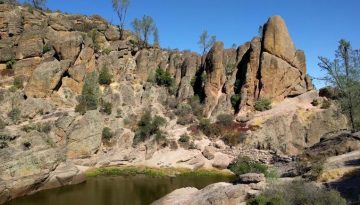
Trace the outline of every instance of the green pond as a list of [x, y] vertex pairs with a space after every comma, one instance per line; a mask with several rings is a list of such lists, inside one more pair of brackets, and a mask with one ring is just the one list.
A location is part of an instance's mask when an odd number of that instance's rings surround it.
[[213, 183], [225, 181], [230, 181], [230, 177], [218, 176], [189, 176], [167, 177], [152, 177], [138, 175], [140, 176], [134, 176], [98, 177], [94, 177], [90, 178], [84, 183], [78, 185], [62, 187], [57, 189], [43, 191], [30, 196], [27, 196], [16, 199], [6, 204], [7, 205], [78, 205], [82, 204], [91, 205], [147, 205], [176, 189], [184, 187], [195, 187], [199, 189]]

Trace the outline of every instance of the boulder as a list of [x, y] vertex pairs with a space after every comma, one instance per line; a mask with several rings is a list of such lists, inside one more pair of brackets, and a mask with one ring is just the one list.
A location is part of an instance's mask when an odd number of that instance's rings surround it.
[[43, 51], [43, 39], [41, 38], [41, 34], [37, 32], [33, 32], [35, 33], [24, 33], [19, 40], [18, 45], [16, 52], [16, 58], [18, 59], [22, 59], [32, 57], [38, 57], [42, 55]]
[[90, 157], [93, 154], [98, 150], [101, 144], [103, 124], [103, 117], [98, 111], [94, 110], [95, 111], [88, 111], [84, 116], [80, 117], [73, 122], [68, 132], [68, 141], [66, 154], [69, 159], [82, 158]]
[[210, 160], [214, 159], [215, 155], [214, 155], [216, 151], [216, 149], [214, 147], [210, 146], [206, 146], [202, 152], [203, 156], [209, 160]]
[[185, 205], [189, 204], [204, 205], [234, 205], [246, 203], [246, 200], [250, 198], [254, 193], [259, 193], [259, 190], [254, 190], [249, 186], [244, 184], [234, 185], [229, 183], [221, 182], [219, 183], [212, 184], [200, 190], [193, 188], [184, 188], [178, 189], [174, 191], [160, 199], [152, 203], [151, 205]]
[[225, 154], [218, 152], [216, 154], [215, 152], [214, 158], [212, 164], [213, 167], [220, 169], [226, 169], [229, 165], [232, 162], [233, 158]]
[[255, 183], [264, 182], [266, 180], [264, 174], [252, 173], [248, 173], [246, 174], [240, 175], [239, 178], [239, 182], [244, 184], [248, 184]]
[[0, 51], [0, 62], [4, 62], [5, 63], [13, 59], [15, 59], [15, 53], [13, 49], [9, 47], [3, 47], [5, 48], [1, 48]]
[[115, 41], [120, 39], [120, 33], [119, 29], [118, 29], [114, 27], [109, 27], [105, 32], [105, 36], [107, 40], [111, 41]]
[[21, 112], [21, 116], [24, 118], [27, 118], [32, 119], [36, 116], [40, 114], [40, 115], [52, 113], [55, 109], [55, 106], [50, 102], [46, 100], [39, 98], [35, 98], [29, 97], [21, 104], [20, 108]]
[[25, 88], [25, 92], [26, 96], [30, 97], [34, 97], [37, 98], [49, 96], [59, 83], [60, 82], [64, 72], [67, 70], [66, 62], [60, 62], [56, 60], [49, 62], [45, 62], [39, 65], [34, 71], [28, 83]]
[[[306, 92], [307, 91], [305, 83], [301, 77], [301, 72], [296, 68], [292, 66], [282, 59], [263, 51], [261, 61], [261, 76], [262, 88], [260, 92], [260, 96], [264, 98], [273, 99], [279, 99], [281, 100], [290, 95], [298, 95]], [[300, 87], [296, 86], [300, 84]]]
[[83, 38], [80, 32], [55, 31], [54, 30], [50, 28], [46, 34], [47, 39], [49, 39], [51, 44], [54, 48], [57, 54], [61, 60], [70, 60], [74, 62], [78, 56], [81, 50], [81, 45], [83, 42]]
[[17, 61], [13, 67], [14, 71], [16, 76], [23, 76], [30, 77], [35, 69], [35, 68], [39, 66], [42, 60], [40, 57], [35, 57], [33, 58], [29, 58]]

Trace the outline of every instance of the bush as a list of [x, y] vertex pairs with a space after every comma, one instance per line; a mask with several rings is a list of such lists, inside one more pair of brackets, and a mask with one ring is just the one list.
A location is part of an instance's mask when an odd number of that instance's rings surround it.
[[270, 100], [265, 98], [260, 98], [262, 99], [258, 99], [255, 103], [255, 110], [260, 111], [270, 110], [271, 108], [271, 102]]
[[270, 173], [267, 166], [266, 165], [256, 161], [250, 159], [249, 157], [241, 156], [242, 157], [238, 157], [237, 160], [233, 163], [229, 165], [229, 169], [235, 174], [238, 176], [248, 173], [262, 173], [266, 176], [269, 176], [269, 172]]
[[50, 132], [52, 128], [52, 127], [51, 123], [45, 123], [43, 124], [38, 123], [34, 124], [31, 124], [25, 125], [20, 129], [28, 133], [29, 132], [33, 130], [35, 130], [39, 132], [47, 133], [51, 133]]
[[221, 114], [217, 116], [217, 122], [221, 124], [221, 125], [228, 126], [232, 124], [233, 122], [233, 115], [227, 114]]
[[43, 48], [43, 54], [44, 54], [52, 50], [52, 46], [48, 44], [45, 44]]
[[84, 84], [82, 90], [82, 94], [80, 97], [79, 104], [76, 106], [75, 111], [80, 113], [83, 114], [88, 110], [96, 110], [98, 105], [99, 87], [97, 81], [98, 81], [98, 77], [96, 73], [97, 72], [93, 72], [88, 74], [85, 76]]
[[221, 134], [221, 130], [219, 128], [216, 124], [211, 124], [210, 120], [203, 118], [205, 119], [201, 119], [199, 125], [200, 130], [207, 136], [211, 138], [218, 136]]
[[146, 141], [145, 140], [150, 138], [151, 136], [156, 134], [156, 135], [160, 136], [162, 133], [160, 129], [160, 127], [164, 125], [166, 122], [167, 121], [163, 118], [159, 116], [152, 117], [151, 112], [149, 111], [145, 111], [145, 112], [141, 117], [140, 121], [138, 123], [138, 129], [135, 134], [134, 142], [135, 144], [142, 141]]
[[165, 86], [169, 88], [173, 86], [175, 82], [174, 78], [171, 75], [168, 71], [164, 71], [163, 69], [159, 68], [157, 68], [155, 74], [155, 79], [156, 83], [160, 86]]
[[13, 58], [12, 58], [6, 62], [6, 68], [8, 69], [12, 69], [16, 62], [17, 61]]
[[16, 123], [20, 118], [21, 113], [20, 109], [16, 108], [13, 108], [8, 114], [8, 118], [9, 116], [11, 120]]
[[239, 103], [240, 105], [241, 98], [240, 94], [234, 94], [236, 95], [232, 95], [230, 101], [231, 99], [231, 103], [234, 109], [238, 109]]
[[102, 134], [102, 138], [106, 140], [110, 140], [113, 136], [113, 132], [112, 131], [109, 127], [105, 127], [104, 129], [103, 127]]
[[200, 99], [198, 95], [193, 96], [190, 100], [190, 105], [192, 109], [193, 114], [199, 118], [201, 118], [203, 114], [203, 106], [200, 101]]
[[192, 115], [192, 109], [190, 105], [188, 104], [179, 104], [177, 107], [176, 111], [175, 109], [175, 114], [178, 116], [177, 123], [181, 125], [186, 125], [192, 123], [194, 121]]
[[110, 85], [112, 81], [113, 76], [111, 74], [109, 71], [109, 70], [105, 65], [101, 71], [100, 70], [99, 79], [99, 84], [104, 85]]
[[103, 102], [101, 105], [100, 112], [104, 113], [108, 115], [111, 115], [112, 111], [112, 103], [108, 102]]
[[88, 34], [88, 35], [91, 39], [93, 44], [93, 48], [95, 52], [98, 52], [100, 50], [100, 46], [98, 41], [99, 35], [98, 31], [96, 29], [92, 29]]
[[13, 85], [16, 89], [23, 89], [24, 88], [23, 83], [23, 79], [21, 77], [17, 76], [14, 78]]
[[331, 104], [332, 103], [328, 100], [324, 100], [321, 106], [321, 109], [326, 109], [330, 108]]
[[182, 134], [179, 139], [178, 141], [182, 143], [186, 143], [190, 142], [190, 136], [186, 134]]
[[222, 139], [224, 142], [226, 144], [230, 146], [235, 146], [239, 144], [244, 143], [246, 139], [246, 135], [243, 133], [235, 132], [231, 132], [233, 133], [226, 133], [222, 138]]
[[3, 119], [0, 118], [0, 130], [5, 129], [6, 125], [6, 124]]
[[318, 99], [313, 99], [313, 102], [312, 100], [311, 104], [316, 107], [317, 105], [318, 107], [319, 103]]
[[346, 200], [340, 196], [339, 192], [332, 190], [321, 189], [315, 185], [310, 183], [306, 183], [302, 181], [294, 181], [289, 183], [279, 184], [273, 185], [268, 188], [261, 194], [249, 200], [247, 204], [254, 205], [311, 205], [309, 204], [318, 205], [346, 205]]

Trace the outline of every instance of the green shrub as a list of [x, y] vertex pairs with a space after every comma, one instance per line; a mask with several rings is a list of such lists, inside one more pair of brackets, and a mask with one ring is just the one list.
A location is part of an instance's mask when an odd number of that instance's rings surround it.
[[183, 104], [178, 104], [177, 107], [176, 111], [175, 109], [175, 114], [179, 116], [184, 116], [188, 115], [192, 113], [192, 108], [189, 104], [181, 103]]
[[12, 58], [6, 62], [6, 68], [8, 69], [12, 69], [16, 62], [17, 61], [13, 58]]
[[28, 133], [29, 132], [33, 130], [35, 130], [39, 132], [47, 133], [51, 133], [50, 132], [52, 128], [51, 122], [50, 124], [49, 122], [47, 123], [42, 124], [38, 123], [34, 124], [30, 124], [22, 126], [21, 130], [22, 130]]
[[326, 109], [330, 108], [331, 104], [332, 103], [328, 100], [324, 100], [321, 106], [321, 109]]
[[109, 55], [110, 54], [112, 50], [109, 48], [105, 48], [102, 52], [107, 55]]
[[269, 171], [267, 166], [266, 165], [259, 162], [253, 160], [248, 157], [244, 156], [239, 156], [235, 162], [229, 165], [229, 169], [238, 176], [248, 173], [262, 173], [266, 176], [270, 175], [269, 174]]
[[209, 119], [204, 119], [206, 118], [202, 119], [201, 118], [199, 125], [200, 130], [207, 136], [211, 138], [219, 136], [221, 134], [221, 130], [219, 128], [216, 124], [212, 124]]
[[109, 127], [105, 127], [104, 129], [103, 127], [102, 134], [103, 139], [108, 140], [109, 140], [113, 137], [113, 133], [111, 129]]
[[9, 89], [10, 92], [14, 92], [13, 93], [17, 91], [17, 88], [15, 86], [11, 86]]
[[8, 147], [8, 146], [7, 142], [0, 141], [0, 149], [4, 149]]
[[43, 54], [44, 54], [52, 50], [52, 46], [48, 44], [45, 44], [43, 47]]
[[189, 102], [192, 109], [193, 115], [198, 116], [196, 117], [201, 118], [203, 114], [203, 106], [200, 101], [200, 99], [198, 95], [193, 96], [189, 101], [191, 102]]
[[310, 103], [314, 106], [318, 106], [319, 104], [319, 103], [318, 99], [312, 99], [314, 100]]
[[236, 145], [244, 143], [246, 139], [246, 135], [244, 133], [234, 132], [229, 132], [231, 133], [226, 133], [222, 138], [222, 139], [224, 142], [226, 144], [230, 146], [236, 146]]
[[249, 200], [247, 204], [254, 205], [346, 205], [346, 200], [340, 196], [339, 192], [332, 190], [322, 189], [311, 183], [306, 183], [302, 181], [292, 181], [294, 182], [276, 184], [268, 187], [263, 193]]
[[104, 85], [110, 85], [112, 81], [113, 76], [112, 75], [109, 71], [109, 70], [105, 65], [101, 71], [100, 70], [99, 79], [99, 84]]
[[100, 112], [104, 113], [108, 115], [111, 115], [112, 111], [112, 103], [108, 102], [103, 102], [101, 105]]
[[178, 141], [182, 143], [188, 143], [190, 140], [190, 136], [186, 134], [182, 134], [179, 139]]
[[88, 34], [89, 37], [91, 38], [94, 51], [97, 52], [100, 50], [99, 39], [99, 34], [97, 30], [96, 29], [92, 29]]
[[83, 114], [88, 110], [96, 110], [98, 106], [99, 87], [97, 81], [98, 83], [98, 77], [96, 73], [97, 72], [93, 72], [88, 74], [85, 76], [84, 84], [82, 90], [82, 94], [80, 97], [79, 104], [76, 106], [75, 111], [80, 113]]
[[166, 122], [167, 121], [163, 118], [159, 116], [155, 116], [155, 117], [152, 116], [150, 111], [148, 109], [141, 117], [140, 121], [138, 123], [138, 128], [135, 134], [134, 143], [135, 144], [139, 143], [137, 142], [145, 141], [145, 140], [150, 138], [152, 135], [156, 135], [160, 136], [162, 133], [160, 129], [160, 127], [164, 125]]
[[16, 89], [23, 89], [24, 88], [23, 83], [23, 79], [21, 77], [17, 76], [14, 78], [13, 85]]
[[270, 110], [271, 108], [271, 102], [270, 100], [265, 98], [260, 98], [262, 99], [258, 99], [255, 103], [255, 110], [260, 111]]
[[233, 108], [238, 109], [241, 99], [241, 98], [240, 94], [234, 94], [233, 96], [232, 94], [230, 101], [231, 99], [231, 103], [233, 107]]
[[8, 118], [9, 116], [11, 120], [16, 123], [18, 121], [19, 121], [21, 113], [20, 109], [17, 108], [13, 108], [8, 114]]
[[157, 68], [155, 74], [155, 79], [156, 83], [160, 86], [165, 86], [170, 88], [171, 87], [174, 85], [175, 81], [174, 79], [168, 71], [164, 71], [163, 69], [159, 68]]
[[229, 114], [219, 114], [217, 117], [217, 122], [221, 124], [221, 125], [228, 126], [232, 124], [234, 119], [233, 115]]

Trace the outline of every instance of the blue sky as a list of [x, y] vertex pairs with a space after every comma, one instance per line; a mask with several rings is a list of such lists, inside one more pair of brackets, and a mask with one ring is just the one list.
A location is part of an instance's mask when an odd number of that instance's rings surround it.
[[[266, 22], [271, 15], [281, 15], [285, 20], [296, 47], [305, 51], [307, 60], [308, 73], [315, 78], [324, 75], [319, 70], [317, 56], [323, 56], [333, 58], [337, 43], [342, 38], [349, 40], [354, 48], [360, 48], [360, 0], [180, 0], [131, 0], [127, 19], [126, 28], [131, 28], [130, 23], [133, 18], [148, 15], [153, 17], [159, 29], [161, 47], [178, 48], [182, 50], [188, 49], [199, 52], [200, 50], [197, 44], [199, 35], [203, 30], [207, 30], [209, 34], [216, 35], [218, 40], [223, 41], [226, 47], [230, 47], [234, 43], [240, 45], [257, 35], [259, 26]], [[98, 14], [115, 24], [119, 21], [111, 8], [111, 0], [48, 0], [47, 7], [53, 10], [60, 10], [65, 12], [90, 15]], [[322, 82], [314, 81], [318, 88], [324, 86]]]

